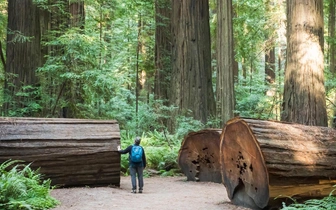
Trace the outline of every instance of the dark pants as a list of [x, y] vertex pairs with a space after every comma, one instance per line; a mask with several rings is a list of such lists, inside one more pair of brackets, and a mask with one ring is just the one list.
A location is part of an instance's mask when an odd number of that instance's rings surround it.
[[137, 189], [136, 174], [138, 177], [139, 190], [141, 190], [142, 192], [144, 184], [143, 179], [143, 173], [144, 167], [138, 166], [130, 166], [130, 171], [132, 186], [132, 190], [136, 190]]

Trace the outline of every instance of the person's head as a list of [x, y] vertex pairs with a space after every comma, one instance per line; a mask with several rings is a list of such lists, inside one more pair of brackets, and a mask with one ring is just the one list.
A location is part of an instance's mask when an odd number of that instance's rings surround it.
[[134, 143], [137, 145], [139, 145], [141, 141], [141, 138], [140, 137], [136, 137], [134, 140]]

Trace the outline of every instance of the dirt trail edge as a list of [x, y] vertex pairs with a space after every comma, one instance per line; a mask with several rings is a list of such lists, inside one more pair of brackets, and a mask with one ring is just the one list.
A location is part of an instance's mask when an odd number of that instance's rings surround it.
[[131, 194], [131, 188], [130, 177], [121, 177], [120, 188], [105, 187], [89, 188], [79, 188], [57, 189], [52, 190], [51, 195], [60, 201], [61, 205], [57, 206], [54, 210], [119, 210], [132, 210], [136, 209], [143, 210], [154, 210], [158, 209], [163, 210], [223, 210], [229, 209], [238, 210], [247, 210], [247, 208], [238, 207], [232, 204], [227, 196], [226, 190], [223, 184], [219, 184], [206, 182], [187, 182], [185, 177], [152, 177], [143, 179], [145, 184], [143, 194]]

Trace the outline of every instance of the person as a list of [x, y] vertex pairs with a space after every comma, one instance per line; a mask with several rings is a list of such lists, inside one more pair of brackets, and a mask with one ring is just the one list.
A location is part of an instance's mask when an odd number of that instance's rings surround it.
[[[139, 189], [138, 193], [142, 193], [144, 184], [143, 177], [143, 171], [146, 166], [146, 160], [145, 151], [141, 145], [140, 147], [141, 138], [137, 136], [134, 140], [134, 144], [129, 146], [124, 150], [122, 150], [119, 145], [118, 148], [118, 152], [121, 154], [125, 154], [129, 153], [129, 168], [131, 177], [132, 189], [132, 193], [136, 193], [137, 187], [136, 176], [137, 174], [138, 179]], [[134, 159], [132, 155], [132, 151], [133, 151], [134, 155], [138, 152], [135, 150], [139, 148], [141, 148], [140, 153], [139, 155], [142, 156], [139, 161], [137, 160], [136, 162], [132, 161], [132, 157], [134, 161]]]

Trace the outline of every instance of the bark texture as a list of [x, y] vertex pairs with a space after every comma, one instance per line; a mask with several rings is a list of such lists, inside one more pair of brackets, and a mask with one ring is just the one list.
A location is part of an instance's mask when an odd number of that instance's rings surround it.
[[279, 195], [306, 198], [310, 198], [326, 196], [330, 193], [335, 182], [336, 176], [336, 130], [326, 127], [308, 126], [281, 122], [234, 118], [227, 123], [221, 136], [220, 151], [220, 158], [222, 169], [223, 180], [228, 192], [229, 198], [238, 205], [262, 208], [266, 206], [271, 199]]
[[327, 122], [326, 103], [324, 81], [323, 34], [323, 1], [307, 0], [287, 0], [287, 57], [285, 77], [283, 111], [281, 118], [282, 121], [293, 122], [307, 125], [328, 126]]
[[221, 170], [219, 161], [219, 147], [221, 130], [217, 129], [210, 130], [203, 130], [196, 132], [192, 132], [187, 135], [182, 143], [179, 153], [178, 162], [181, 169], [186, 176], [188, 181], [200, 181], [209, 182], [222, 183], [221, 176]]
[[336, 25], [336, 18], [335, 14], [336, 10], [336, 4], [335, 0], [331, 0], [330, 2], [329, 9], [329, 37], [332, 41], [333, 40], [329, 45], [330, 51], [329, 50], [330, 58], [330, 70], [335, 76], [336, 70], [336, 45], [334, 40], [336, 39], [335, 35]]
[[234, 68], [235, 66], [233, 44], [232, 8], [232, 0], [224, 1], [226, 0], [218, 0], [217, 3], [218, 14], [217, 27], [217, 84], [216, 99], [217, 105], [216, 107], [217, 115], [221, 117], [222, 125], [228, 120], [234, 117], [235, 98], [234, 91]]
[[188, 0], [183, 1], [177, 0], [172, 0], [172, 34], [173, 38], [172, 55], [172, 61], [173, 65], [171, 83], [171, 92], [170, 99], [171, 103], [179, 108], [179, 112], [184, 114], [191, 110], [192, 112], [191, 116], [205, 123], [210, 115], [214, 113], [215, 106], [212, 88], [211, 58], [210, 39], [209, 16], [209, 6], [207, 0], [198, 0], [200, 1]]
[[275, 49], [273, 46], [272, 49], [267, 50], [265, 54], [265, 72], [266, 80], [267, 84], [273, 84], [275, 81]]
[[156, 99], [169, 100], [168, 93], [169, 88], [170, 82], [169, 84], [171, 73], [171, 25], [170, 21], [171, 13], [171, 0], [156, 0], [155, 8], [156, 10], [156, 22], [155, 45], [155, 73], [154, 94]]
[[70, 26], [73, 27], [77, 27], [83, 29], [84, 29], [85, 23], [85, 12], [84, 1], [82, 0], [76, 0], [78, 1], [73, 1], [69, 2], [69, 10], [71, 15], [70, 20]]
[[67, 186], [82, 186], [115, 185], [119, 186], [120, 182], [120, 156], [117, 150], [117, 146], [120, 145], [120, 138], [119, 127], [116, 121], [82, 120], [77, 119], [27, 118], [0, 118], [0, 163], [10, 159], [15, 160], [23, 160], [27, 164], [32, 163], [31, 167], [34, 169], [40, 168], [40, 172], [52, 180], [52, 185]]
[[[39, 82], [35, 72], [42, 64], [43, 56], [41, 52], [41, 47], [40, 43], [41, 39], [40, 16], [40, 11], [32, 0], [27, 0], [23, 1], [19, 0], [8, 1], [8, 26], [6, 52], [6, 70], [5, 68], [6, 75], [5, 88], [8, 98], [8, 102], [4, 104], [4, 108], [5, 114], [8, 114], [10, 110], [14, 109], [23, 108], [29, 105], [29, 103], [37, 97], [36, 92], [33, 88], [37, 88], [38, 82]], [[23, 113], [29, 116], [31, 113]], [[29, 86], [29, 88], [24, 88], [25, 86]]]

